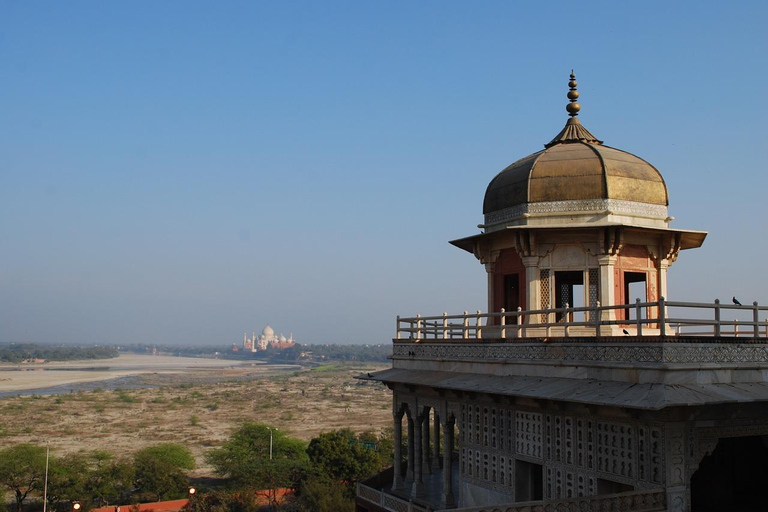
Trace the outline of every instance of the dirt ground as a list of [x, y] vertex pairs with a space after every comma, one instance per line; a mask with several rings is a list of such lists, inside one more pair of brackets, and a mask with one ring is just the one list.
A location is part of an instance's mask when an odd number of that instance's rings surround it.
[[24, 442], [43, 445], [48, 439], [53, 452], [59, 455], [82, 450], [104, 450], [122, 457], [151, 444], [169, 442], [186, 444], [197, 458], [197, 468], [191, 476], [204, 477], [213, 475], [211, 469], [205, 462], [203, 453], [227, 439], [232, 430], [244, 421], [256, 421], [274, 426], [290, 435], [307, 441], [322, 432], [347, 427], [359, 432], [370, 430], [378, 432], [391, 427], [391, 393], [384, 385], [355, 380], [355, 376], [385, 368], [387, 364], [359, 364], [324, 365], [313, 369], [276, 368], [277, 375], [265, 374], [266, 368], [244, 366], [198, 369], [168, 373], [145, 373], [137, 377], [144, 384], [159, 388], [107, 391], [97, 390], [45, 396], [38, 395], [0, 398], [0, 449]]

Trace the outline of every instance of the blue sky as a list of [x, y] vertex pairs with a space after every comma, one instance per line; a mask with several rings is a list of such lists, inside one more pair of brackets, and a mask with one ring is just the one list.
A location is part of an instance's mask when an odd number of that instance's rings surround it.
[[447, 2], [45, 2], [0, 0], [0, 342], [153, 343], [228, 344], [267, 324], [301, 342], [387, 342], [394, 334], [395, 316], [485, 309], [485, 270], [472, 256], [448, 245], [446, 241], [478, 233], [484, 190], [493, 176], [512, 161], [542, 148], [564, 125], [568, 73], [575, 68], [579, 82], [582, 123], [607, 144], [638, 154], [660, 169], [668, 185], [674, 227], [710, 231], [703, 249], [684, 252], [670, 270], [670, 299], [705, 301], [737, 295], [744, 302], [768, 302], [766, 219], [768, 191], [765, 109], [768, 6], [763, 2]]

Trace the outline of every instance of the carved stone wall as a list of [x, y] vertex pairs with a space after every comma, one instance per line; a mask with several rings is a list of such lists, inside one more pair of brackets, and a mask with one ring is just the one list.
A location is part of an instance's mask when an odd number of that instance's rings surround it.
[[712, 338], [694, 342], [658, 343], [636, 343], [630, 342], [596, 343], [593, 337], [590, 341], [579, 338], [573, 338], [571, 343], [506, 343], [500, 344], [480, 343], [394, 343], [393, 348], [393, 357], [398, 358], [414, 357], [442, 360], [463, 360], [474, 359], [491, 361], [514, 359], [526, 361], [563, 361], [586, 362], [627, 363], [768, 363], [768, 343], [715, 343]]
[[664, 479], [663, 425], [639, 421], [618, 421], [596, 416], [576, 415], [489, 403], [474, 402], [461, 403], [458, 420], [460, 445], [460, 473], [463, 480], [514, 496], [515, 461], [519, 460], [541, 465], [544, 479], [544, 499], [568, 498], [593, 495], [597, 493], [598, 479], [633, 486], [636, 490], [663, 486]]
[[432, 390], [424, 395], [416, 388], [409, 392], [395, 392], [394, 410], [424, 411], [428, 407], [447, 417], [454, 417], [458, 428], [459, 456], [458, 464], [460, 488], [486, 489], [515, 501], [516, 461], [529, 463], [523, 467], [542, 472], [542, 500], [561, 500], [629, 490], [628, 485], [635, 491], [664, 489], [668, 511], [690, 512], [691, 480], [703, 457], [712, 453], [720, 439], [730, 437], [768, 436], [768, 420], [751, 409], [751, 418], [741, 418], [734, 408], [724, 409], [722, 419], [693, 420], [675, 423], [594, 414], [588, 408], [577, 414], [555, 403], [541, 402], [541, 406], [512, 403], [493, 395], [479, 394], [461, 399], [444, 397]]

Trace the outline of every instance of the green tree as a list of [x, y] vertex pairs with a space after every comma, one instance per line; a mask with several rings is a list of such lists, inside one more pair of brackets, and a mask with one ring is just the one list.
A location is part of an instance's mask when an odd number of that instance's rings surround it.
[[220, 490], [206, 493], [200, 493], [191, 498], [182, 510], [186, 512], [258, 512], [260, 507], [255, 503], [253, 494]]
[[270, 428], [262, 424], [247, 422], [239, 427], [222, 447], [208, 452], [207, 459], [219, 475], [229, 478], [234, 486], [252, 489], [267, 498], [273, 509], [279, 509], [279, 488], [295, 488], [306, 475], [308, 458], [305, 451], [306, 445], [301, 441], [287, 437], [285, 433], [276, 429], [271, 428], [272, 447], [270, 460]]
[[317, 474], [310, 477], [302, 483], [297, 499], [298, 508], [300, 512], [353, 512], [355, 508], [354, 499], [350, 496], [346, 486], [338, 482], [331, 481], [326, 475]]
[[15, 493], [16, 511], [21, 512], [23, 503], [29, 495], [41, 489], [45, 470], [46, 452], [45, 448], [29, 444], [19, 444], [0, 451], [0, 483]]
[[376, 450], [362, 441], [348, 428], [324, 433], [310, 441], [307, 452], [311, 462], [322, 470], [330, 479], [347, 483], [350, 487], [359, 480], [372, 475], [379, 469], [379, 459]]
[[170, 443], [165, 443], [142, 449], [134, 454], [134, 466], [136, 487], [139, 492], [148, 494], [158, 501], [172, 497], [184, 497], [188, 484], [188, 479], [184, 471], [194, 469], [194, 458], [190, 451], [182, 445]]
[[88, 477], [88, 462], [85, 456], [78, 454], [71, 454], [63, 457], [50, 457], [47, 488], [47, 499], [49, 507], [54, 511], [56, 505], [62, 502], [80, 501], [86, 505], [90, 502], [86, 487], [86, 481]]
[[[375, 445], [375, 451], [377, 455], [378, 463], [377, 472], [392, 466], [394, 455], [394, 427], [388, 427], [379, 435], [372, 431], [367, 431], [359, 434], [358, 439], [362, 442], [364, 446], [370, 446]], [[407, 451], [407, 440], [403, 446]], [[404, 451], [402, 453], [408, 453]]]
[[99, 506], [105, 506], [111, 503], [127, 502], [133, 485], [134, 477], [134, 466], [129, 462], [121, 460], [115, 460], [110, 453], [103, 451], [94, 451], [87, 455], [88, 463], [88, 473], [85, 486], [87, 495]]

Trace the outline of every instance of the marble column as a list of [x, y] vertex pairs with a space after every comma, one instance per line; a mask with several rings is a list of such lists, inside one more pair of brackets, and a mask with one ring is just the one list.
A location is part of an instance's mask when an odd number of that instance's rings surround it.
[[430, 410], [428, 407], [424, 414], [424, 418], [421, 424], [422, 430], [422, 466], [423, 474], [427, 475], [431, 473], [431, 467], [429, 458], [430, 456]]
[[412, 413], [409, 412], [407, 415], [408, 424], [407, 428], [408, 440], [408, 457], [406, 478], [409, 480], [413, 480], [414, 476], [414, 468], [415, 464], [414, 462], [415, 458], [414, 433], [415, 432], [414, 425], [414, 419]]
[[394, 451], [393, 482], [392, 489], [395, 490], [403, 486], [402, 477], [402, 456], [401, 452], [402, 438], [402, 425], [403, 411], [394, 414]]
[[[521, 258], [525, 267], [526, 304], [522, 308], [528, 310], [534, 310], [550, 306], [541, 304], [539, 258], [536, 256], [527, 256]], [[533, 315], [525, 320], [529, 323], [539, 323], [539, 319], [538, 315]]]
[[494, 282], [494, 271], [495, 263], [487, 263], [484, 265], [487, 273], [487, 311], [490, 312], [494, 311], [494, 293], [495, 289]]
[[[411, 496], [415, 497], [423, 494], [424, 489], [423, 485], [422, 466], [422, 431], [423, 415], [418, 415], [414, 414], [413, 442], [412, 444], [414, 448], [413, 462], [413, 482]], [[409, 448], [410, 450], [411, 443], [409, 443]]]
[[443, 492], [441, 502], [442, 508], [451, 508], [456, 506], [456, 502], [453, 491], [453, 473], [452, 456], [454, 440], [454, 424], [455, 420], [451, 419], [443, 424], [444, 429], [443, 442]]
[[[606, 255], [602, 255], [597, 257], [599, 266], [600, 278], [599, 300], [602, 306], [610, 306], [616, 304], [614, 286], [615, 288], [615, 280], [614, 271], [617, 260], [617, 256]], [[616, 311], [613, 310], [602, 311], [602, 320], [616, 320]]]
[[434, 413], [433, 424], [433, 436], [432, 469], [436, 471], [440, 470], [440, 421], [436, 409]]

